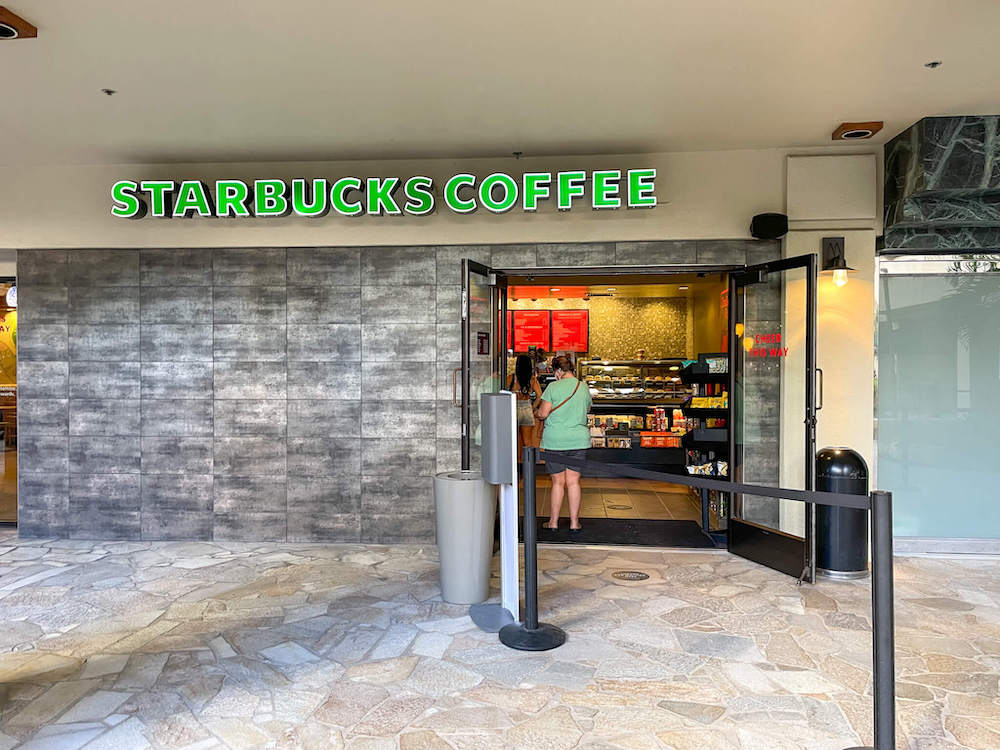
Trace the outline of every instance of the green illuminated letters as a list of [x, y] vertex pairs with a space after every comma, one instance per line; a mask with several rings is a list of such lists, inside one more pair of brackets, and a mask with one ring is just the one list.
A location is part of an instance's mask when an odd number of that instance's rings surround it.
[[336, 181], [330, 191], [331, 204], [337, 213], [346, 216], [359, 216], [363, 211], [360, 199], [354, 202], [350, 202], [346, 200], [345, 195], [348, 190], [360, 191], [362, 184], [360, 179], [355, 177], [345, 177]]
[[538, 173], [524, 173], [522, 177], [523, 185], [523, 210], [532, 212], [537, 210], [539, 199], [548, 199], [550, 195], [551, 173], [545, 172]]
[[433, 182], [431, 178], [424, 176], [413, 176], [407, 180], [403, 188], [407, 199], [404, 209], [410, 215], [426, 215], [434, 210], [434, 198], [432, 191]]
[[150, 194], [151, 214], [153, 217], [162, 218], [167, 215], [167, 209], [168, 195], [174, 190], [175, 182], [167, 180], [155, 181], [146, 180], [141, 182], [141, 189]]
[[400, 182], [399, 177], [379, 178], [368, 177], [367, 182], [366, 194], [368, 215], [397, 215], [402, 214], [393, 196]]
[[443, 195], [443, 205], [456, 214], [473, 214], [481, 205], [493, 213], [506, 213], [519, 206], [524, 213], [538, 212], [540, 202], [553, 200], [558, 211], [568, 211], [582, 204], [588, 194], [593, 210], [614, 210], [622, 207], [647, 208], [658, 205], [655, 190], [656, 168], [635, 169], [573, 170], [558, 172], [526, 172], [513, 175], [497, 171], [482, 178], [470, 173], [452, 174], [440, 188], [432, 177], [424, 175], [373, 177], [259, 179], [252, 182], [236, 179], [216, 179], [213, 190], [200, 180], [118, 180], [111, 185], [111, 215], [120, 218], [164, 217], [177, 218], [202, 217], [235, 218], [297, 216], [305, 218], [320, 218], [332, 211], [341, 216], [425, 216], [437, 211], [437, 195]]
[[557, 206], [560, 211], [567, 211], [571, 209], [573, 198], [583, 196], [585, 191], [583, 183], [587, 177], [585, 171], [569, 171], [557, 173]]
[[240, 180], [217, 180], [216, 185], [216, 216], [221, 217], [238, 217], [243, 218], [251, 216], [246, 204], [249, 194], [249, 189], [246, 183]]
[[311, 193], [312, 197], [311, 202], [307, 202], [306, 190], [307, 186], [305, 179], [293, 179], [291, 184], [292, 206], [294, 213], [299, 216], [310, 217], [324, 216], [328, 211], [327, 179], [320, 178], [312, 181]]
[[607, 209], [618, 209], [621, 205], [621, 200], [618, 195], [621, 172], [617, 170], [609, 170], [605, 171], [595, 171], [592, 175], [592, 206], [594, 210]]
[[186, 218], [192, 210], [202, 217], [210, 217], [214, 215], [213, 209], [211, 205], [207, 186], [199, 181], [187, 180], [180, 183], [174, 204], [172, 216]]
[[[494, 173], [485, 178], [480, 185], [479, 192], [479, 203], [490, 211], [496, 213], [504, 213], [508, 211], [518, 202], [518, 183], [506, 173]], [[494, 198], [494, 188], [500, 188], [503, 195], [499, 200]]]
[[657, 206], [657, 197], [653, 194], [656, 169], [650, 168], [648, 169], [640, 169], [628, 170], [628, 208], [650, 208]]
[[111, 193], [114, 204], [111, 209], [111, 215], [121, 218], [140, 218], [145, 212], [145, 206], [134, 193], [138, 188], [138, 184], [133, 181], [125, 180], [114, 183]]
[[469, 213], [473, 212], [477, 209], [475, 198], [463, 199], [458, 194], [459, 189], [466, 186], [474, 187], [476, 182], [474, 175], [462, 173], [451, 177], [446, 183], [444, 192], [445, 202], [448, 207], [453, 211], [459, 213]]
[[288, 215], [288, 200], [285, 196], [286, 186], [284, 180], [255, 180], [254, 185], [254, 194], [255, 202], [254, 211], [257, 217], [276, 217]]

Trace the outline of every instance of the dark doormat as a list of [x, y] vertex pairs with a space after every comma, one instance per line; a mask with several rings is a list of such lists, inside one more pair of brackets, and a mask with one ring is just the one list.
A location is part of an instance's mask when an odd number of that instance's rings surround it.
[[[567, 519], [562, 519], [559, 530], [550, 530], [542, 527], [546, 519], [538, 518], [537, 537], [539, 543], [599, 544], [694, 548], [715, 548], [713, 540], [701, 531], [701, 527], [697, 522], [688, 520], [653, 520], [590, 518], [581, 519], [582, 531], [570, 533]], [[522, 518], [518, 529], [524, 527]]]

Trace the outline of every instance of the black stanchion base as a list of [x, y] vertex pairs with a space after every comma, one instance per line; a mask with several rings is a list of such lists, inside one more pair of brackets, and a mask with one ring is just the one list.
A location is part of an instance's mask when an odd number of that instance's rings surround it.
[[554, 649], [562, 645], [566, 639], [566, 632], [555, 626], [540, 622], [537, 629], [529, 629], [520, 623], [512, 623], [501, 628], [499, 632], [499, 640], [505, 645], [516, 650], [533, 651], [541, 651]]

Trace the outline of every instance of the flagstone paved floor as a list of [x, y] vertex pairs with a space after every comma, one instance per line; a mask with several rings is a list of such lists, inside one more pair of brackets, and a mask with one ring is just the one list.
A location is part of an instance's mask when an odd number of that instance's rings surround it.
[[[434, 547], [346, 545], [23, 541], [0, 531], [0, 748], [116, 750], [242, 748], [474, 749], [485, 748], [672, 748], [676, 750], [838, 750], [871, 739], [869, 592], [866, 583], [803, 585], [726, 554], [568, 548], [540, 549], [542, 617], [567, 629], [570, 641], [559, 650], [538, 654], [512, 652], [472, 625], [465, 608], [440, 602]], [[1000, 748], [1000, 560], [903, 558], [896, 561], [900, 749], [943, 750]], [[643, 583], [616, 582], [609, 573], [620, 568], [645, 570], [651, 578]]]

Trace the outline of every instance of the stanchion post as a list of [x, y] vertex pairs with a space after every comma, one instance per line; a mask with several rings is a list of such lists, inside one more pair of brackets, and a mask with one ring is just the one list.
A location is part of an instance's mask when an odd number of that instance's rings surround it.
[[524, 510], [523, 517], [524, 567], [525, 579], [525, 613], [524, 628], [535, 631], [538, 627], [537, 596], [537, 548], [536, 525], [536, 472], [537, 450], [534, 446], [524, 446], [523, 453]]
[[895, 674], [893, 552], [892, 521], [892, 496], [889, 492], [873, 491], [870, 496], [871, 502], [870, 517], [872, 558], [873, 679], [874, 705], [874, 748], [850, 748], [847, 750], [895, 750]]
[[563, 644], [567, 638], [565, 632], [556, 626], [538, 622], [537, 597], [537, 559], [535, 475], [538, 453], [535, 447], [525, 445], [522, 456], [522, 468], [524, 506], [523, 510], [524, 522], [525, 622], [508, 624], [499, 630], [499, 639], [504, 645], [518, 650], [541, 651], [553, 649]]
[[872, 576], [873, 642], [875, 740], [875, 750], [894, 750], [895, 745], [894, 591], [893, 570], [892, 498], [890, 492], [876, 491], [871, 494], [871, 524], [873, 553]]

